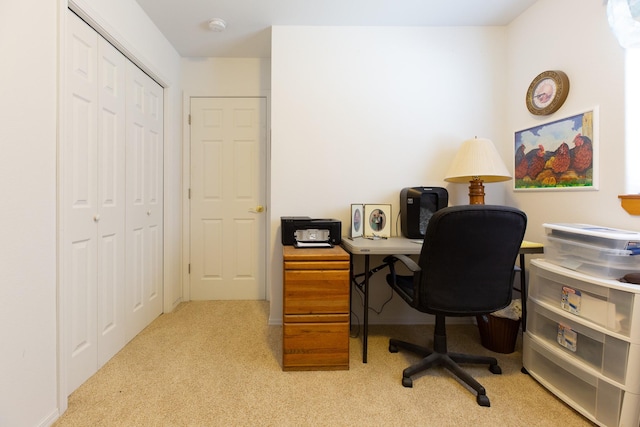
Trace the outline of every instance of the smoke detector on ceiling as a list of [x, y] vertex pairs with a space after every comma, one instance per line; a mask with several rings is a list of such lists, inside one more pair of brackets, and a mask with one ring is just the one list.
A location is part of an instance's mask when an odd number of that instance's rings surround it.
[[222, 19], [218, 18], [214, 18], [209, 21], [209, 27], [212, 31], [217, 32], [221, 32], [225, 30], [226, 26], [226, 22]]

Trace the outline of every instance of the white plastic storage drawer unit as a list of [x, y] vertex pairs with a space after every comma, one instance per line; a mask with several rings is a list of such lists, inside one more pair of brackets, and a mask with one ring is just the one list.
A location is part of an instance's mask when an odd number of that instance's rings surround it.
[[635, 309], [640, 303], [640, 299], [634, 297], [640, 290], [640, 286], [622, 283], [614, 280], [602, 279], [564, 268], [542, 260], [531, 260], [531, 274], [529, 290], [529, 297], [549, 306], [559, 308], [571, 315], [578, 316], [598, 325], [613, 333], [619, 334], [628, 338], [633, 342], [640, 343], [640, 320], [633, 321], [633, 315], [640, 313], [640, 308]]
[[531, 260], [529, 295], [529, 309], [527, 313], [527, 328], [523, 343], [524, 368], [545, 387], [592, 421], [602, 426], [640, 426], [640, 286], [599, 278], [561, 267], [542, 259]]
[[569, 356], [587, 365], [608, 378], [625, 386], [629, 390], [640, 395], [640, 372], [634, 371], [627, 378], [627, 367], [630, 359], [638, 360], [640, 356], [640, 346], [608, 334], [604, 331], [576, 316], [568, 317], [557, 309], [543, 306], [532, 299], [528, 306], [527, 317], [527, 330], [537, 338], [552, 348], [558, 349]]
[[523, 357], [524, 365], [529, 374], [549, 390], [576, 410], [592, 421], [602, 426], [638, 426], [640, 418], [640, 395], [626, 391], [614, 383], [608, 381], [582, 366], [573, 362], [561, 354], [547, 347], [533, 336], [529, 335], [528, 330], [524, 337]]

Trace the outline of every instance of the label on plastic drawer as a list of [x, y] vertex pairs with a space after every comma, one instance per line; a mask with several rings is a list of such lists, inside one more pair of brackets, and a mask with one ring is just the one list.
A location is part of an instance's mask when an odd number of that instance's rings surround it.
[[561, 307], [565, 310], [578, 315], [580, 314], [581, 302], [581, 292], [565, 286], [563, 286], [562, 290]]
[[576, 352], [577, 348], [577, 333], [569, 327], [562, 324], [558, 324], [557, 340], [560, 345], [568, 349], [573, 352]]

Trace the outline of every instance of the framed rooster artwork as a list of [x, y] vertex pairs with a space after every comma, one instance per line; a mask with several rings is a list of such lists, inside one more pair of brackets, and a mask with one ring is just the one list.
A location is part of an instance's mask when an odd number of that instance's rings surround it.
[[597, 156], [598, 144], [598, 120], [597, 107], [578, 114], [515, 132], [514, 157], [514, 190], [597, 190], [598, 180]]

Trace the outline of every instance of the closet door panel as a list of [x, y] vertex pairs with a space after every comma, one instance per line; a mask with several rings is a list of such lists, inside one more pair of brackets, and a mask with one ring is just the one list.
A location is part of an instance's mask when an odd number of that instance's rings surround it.
[[66, 371], [67, 391], [71, 393], [92, 375], [130, 340], [162, 312], [163, 202], [163, 89], [78, 17], [69, 10], [65, 43], [64, 137], [60, 143], [60, 209], [61, 287], [63, 326], [61, 353]]
[[[127, 259], [126, 270], [125, 304], [126, 328], [126, 340], [128, 341], [136, 335], [147, 325], [146, 318], [146, 312], [145, 283], [149, 281], [146, 259], [148, 250], [147, 235], [145, 228], [145, 205], [144, 188], [145, 184], [144, 169], [145, 150], [144, 143], [144, 126], [139, 120], [127, 123], [126, 154], [127, 181], [126, 234]], [[128, 93], [136, 92], [137, 88], [133, 87]], [[129, 116], [131, 116], [131, 108], [129, 108]]]
[[125, 148], [126, 126], [126, 58], [104, 39], [99, 38], [98, 73], [98, 196], [100, 212], [100, 219], [98, 223], [98, 282], [97, 299], [98, 305], [97, 316], [99, 340], [98, 357], [98, 367], [102, 366], [125, 345], [124, 306], [125, 266]]
[[133, 64], [129, 63], [127, 67], [127, 90], [128, 94], [127, 107], [128, 120], [127, 127], [127, 152], [126, 156], [127, 194], [126, 221], [128, 248], [135, 248], [134, 257], [128, 257], [127, 272], [126, 307], [127, 339], [131, 339], [162, 312], [163, 198], [162, 197], [163, 162], [162, 88]]
[[74, 15], [70, 15], [66, 40], [67, 59], [66, 64], [66, 109], [65, 137], [61, 144], [62, 188], [61, 192], [62, 208], [62, 269], [61, 278], [64, 289], [65, 324], [67, 328], [63, 343], [65, 357], [69, 367], [67, 382], [69, 392], [74, 390], [96, 371], [97, 350], [96, 318], [97, 246], [96, 222], [99, 218], [97, 187], [97, 71], [96, 63], [98, 35]]
[[147, 189], [147, 219], [146, 224], [149, 235], [149, 270], [151, 278], [148, 290], [149, 311], [147, 315], [147, 324], [162, 313], [163, 287], [163, 157], [163, 89], [148, 76], [144, 75], [146, 79], [147, 95], [146, 99], [148, 103], [147, 112], [147, 149], [148, 153], [147, 166], [148, 171], [147, 178], [148, 182]]

